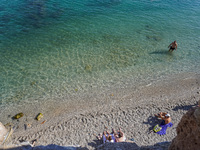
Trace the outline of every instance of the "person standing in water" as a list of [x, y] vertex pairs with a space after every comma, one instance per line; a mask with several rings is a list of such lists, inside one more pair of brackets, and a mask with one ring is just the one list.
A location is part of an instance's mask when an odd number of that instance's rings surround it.
[[[173, 51], [175, 48], [176, 50], [178, 45], [176, 41], [175, 41], [173, 42], [168, 46], [169, 50], [169, 51]], [[170, 47], [170, 48], [169, 49], [169, 47]]]

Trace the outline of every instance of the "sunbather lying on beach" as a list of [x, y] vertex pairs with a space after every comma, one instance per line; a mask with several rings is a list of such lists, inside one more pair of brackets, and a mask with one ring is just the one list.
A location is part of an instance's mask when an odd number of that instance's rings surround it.
[[97, 139], [103, 142], [103, 143], [108, 142], [113, 142], [111, 143], [116, 142], [116, 140], [114, 134], [110, 134], [108, 131], [104, 131], [103, 134], [99, 134], [97, 137]]
[[126, 138], [124, 134], [121, 130], [121, 129], [120, 127], [118, 131], [117, 134], [113, 128], [113, 133], [115, 137], [117, 143], [118, 142], [125, 142]]
[[107, 130], [106, 133], [104, 130], [103, 134], [103, 138], [102, 136], [103, 143], [108, 142], [114, 143], [115, 142], [115, 138], [114, 134], [110, 134]]
[[111, 133], [107, 132], [109, 131], [104, 131], [102, 136], [102, 134], [100, 134], [97, 138], [98, 140], [102, 140], [104, 142], [102, 143], [109, 142], [123, 142], [127, 139], [126, 138], [124, 134], [121, 130], [121, 128], [119, 128], [119, 129], [116, 133], [114, 129], [113, 128]]

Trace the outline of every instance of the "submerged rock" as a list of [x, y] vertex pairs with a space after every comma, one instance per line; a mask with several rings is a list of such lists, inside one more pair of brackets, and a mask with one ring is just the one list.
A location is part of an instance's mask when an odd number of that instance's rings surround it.
[[14, 119], [18, 119], [24, 116], [24, 114], [22, 112], [17, 114], [12, 118]]
[[85, 68], [86, 71], [91, 71], [92, 70], [92, 66], [90, 65], [86, 65]]

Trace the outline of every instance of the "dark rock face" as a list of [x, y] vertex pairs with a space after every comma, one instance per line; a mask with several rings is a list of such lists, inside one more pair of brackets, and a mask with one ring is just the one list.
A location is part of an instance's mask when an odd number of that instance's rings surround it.
[[121, 142], [117, 143], [106, 143], [101, 145], [97, 147], [97, 150], [138, 150], [139, 148], [139, 146], [135, 143], [124, 142]]
[[200, 148], [200, 107], [196, 107], [189, 110], [182, 118], [177, 127], [176, 132], [177, 130], [177, 135], [173, 140], [169, 148], [169, 150], [199, 150]]
[[170, 144], [170, 142], [166, 142], [156, 143], [155, 145], [149, 146], [143, 146], [139, 147], [136, 143], [132, 142], [120, 142], [118, 143], [106, 143], [101, 145], [96, 148], [96, 150], [168, 150], [168, 148]]

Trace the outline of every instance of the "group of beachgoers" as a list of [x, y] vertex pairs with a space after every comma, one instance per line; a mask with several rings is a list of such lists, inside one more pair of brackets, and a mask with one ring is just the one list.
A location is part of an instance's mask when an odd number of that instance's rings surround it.
[[[96, 136], [98, 137], [96, 138], [104, 143], [108, 142], [112, 143], [119, 142], [125, 142], [126, 140], [125, 134], [122, 131], [120, 127], [119, 130], [116, 132], [113, 128], [111, 133], [108, 132], [108, 130], [104, 131], [103, 134], [99, 134], [99, 136]], [[171, 118], [169, 113], [161, 112], [157, 114], [155, 114], [155, 118], [156, 116], [157, 118], [162, 120], [160, 124], [156, 125], [149, 133], [153, 132], [152, 131], [160, 135], [162, 135], [166, 134], [166, 131], [168, 127], [172, 127], [174, 125], [171, 122]], [[131, 141], [133, 141], [132, 139]]]
[[113, 128], [111, 133], [107, 132], [109, 131], [104, 131], [102, 135], [101, 133], [97, 138], [98, 140], [102, 140], [103, 143], [109, 142], [113, 143], [118, 142], [125, 142], [126, 140], [126, 138], [124, 134], [121, 129], [120, 127], [119, 130], [116, 132]]

